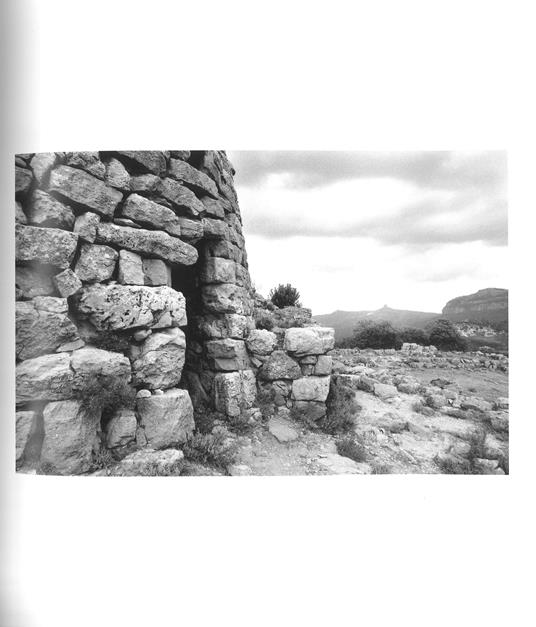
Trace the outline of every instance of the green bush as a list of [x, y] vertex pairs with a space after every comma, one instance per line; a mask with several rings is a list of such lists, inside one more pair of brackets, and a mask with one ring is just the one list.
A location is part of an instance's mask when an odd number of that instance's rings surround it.
[[273, 304], [279, 308], [283, 308], [289, 306], [293, 306], [300, 307], [301, 305], [299, 301], [300, 295], [297, 289], [291, 286], [291, 284], [279, 284], [278, 286], [270, 291], [269, 298]]
[[336, 377], [332, 377], [328, 397], [326, 402], [327, 410], [326, 416], [319, 421], [318, 426], [327, 433], [334, 435], [348, 432], [353, 430], [356, 424], [358, 412], [362, 409], [355, 399], [355, 390], [339, 381]]
[[355, 435], [340, 438], [336, 443], [337, 452], [342, 456], [349, 458], [358, 463], [366, 462], [367, 458], [367, 454], [365, 448]]
[[390, 349], [399, 347], [399, 340], [396, 331], [389, 322], [384, 321], [360, 320], [354, 329], [352, 341], [353, 347], [364, 349], [368, 348], [373, 349]]
[[467, 348], [467, 342], [459, 333], [454, 326], [449, 320], [440, 318], [432, 322], [428, 328], [430, 344], [441, 350], [454, 351], [465, 351]]
[[404, 343], [413, 343], [425, 346], [430, 344], [430, 339], [428, 334], [425, 330], [411, 327], [406, 327], [397, 331], [398, 339], [401, 346]]

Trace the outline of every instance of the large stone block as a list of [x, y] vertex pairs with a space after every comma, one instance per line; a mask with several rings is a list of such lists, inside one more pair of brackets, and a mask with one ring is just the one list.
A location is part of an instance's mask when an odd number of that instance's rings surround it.
[[250, 370], [244, 370], [238, 372], [220, 373], [214, 378], [213, 393], [213, 399], [215, 407], [217, 410], [229, 416], [235, 417], [240, 415], [241, 411], [252, 407], [255, 401], [256, 395], [256, 382], [254, 373]]
[[250, 352], [259, 355], [268, 355], [272, 353], [276, 346], [277, 342], [277, 338], [276, 334], [270, 331], [262, 329], [253, 329], [249, 334], [246, 340], [247, 347]]
[[213, 285], [206, 285], [201, 288], [201, 294], [203, 305], [207, 311], [215, 313], [235, 313], [245, 315], [249, 314], [250, 307], [248, 306], [249, 298], [244, 289], [236, 285], [228, 283]]
[[166, 389], [177, 385], [180, 381], [185, 360], [186, 341], [184, 333], [178, 327], [158, 333], [152, 333], [135, 353], [132, 365], [134, 385], [152, 389]]
[[33, 194], [27, 211], [29, 220], [32, 225], [45, 227], [49, 227], [72, 230], [75, 222], [75, 217], [72, 209], [41, 190], [36, 190]]
[[105, 350], [92, 347], [84, 347], [72, 353], [70, 364], [71, 368], [75, 375], [74, 386], [76, 388], [84, 385], [86, 381], [98, 377], [109, 379], [123, 380], [125, 382], [129, 382], [131, 377], [131, 368], [129, 359], [120, 353]]
[[84, 408], [80, 400], [68, 400], [48, 403], [43, 411], [44, 435], [40, 462], [42, 469], [48, 473], [69, 475], [70, 474], [78, 474], [88, 471], [91, 467], [93, 450], [98, 446], [97, 431], [100, 419], [100, 412], [95, 411], [91, 413]]
[[166, 171], [166, 160], [164, 152], [160, 151], [117, 151], [119, 155], [121, 155], [134, 162], [146, 170], [152, 173], [152, 174], [160, 176]]
[[195, 242], [199, 240], [203, 237], [204, 232], [203, 228], [203, 224], [201, 220], [196, 220], [180, 216], [177, 218], [179, 222], [181, 230], [181, 238], [190, 241]]
[[161, 259], [145, 259], [142, 261], [142, 265], [144, 276], [144, 284], [150, 286], [171, 286], [171, 268], [165, 264]]
[[314, 369], [314, 374], [317, 376], [330, 375], [332, 370], [333, 361], [331, 356], [324, 355], [320, 355], [317, 360]]
[[184, 295], [166, 286], [156, 287], [96, 284], [83, 289], [75, 298], [75, 308], [80, 315], [87, 317], [96, 328], [102, 331], [129, 329], [139, 327], [162, 328], [186, 326], [187, 322]]
[[24, 360], [53, 352], [63, 344], [79, 339], [79, 335], [76, 327], [67, 315], [65, 299], [53, 299], [65, 303], [65, 311], [49, 311], [39, 307], [39, 299], [35, 301], [20, 301], [16, 303], [16, 353], [18, 359]]
[[170, 389], [163, 394], [142, 398], [138, 398], [137, 403], [138, 414], [146, 436], [149, 447], [157, 449], [184, 443], [194, 429], [193, 407], [188, 392], [181, 389]]
[[35, 178], [38, 184], [42, 184], [50, 171], [56, 163], [57, 157], [55, 153], [36, 153], [32, 158], [30, 162], [30, 166], [33, 172]]
[[101, 223], [97, 230], [97, 239], [99, 243], [107, 244], [126, 249], [144, 256], [160, 258], [168, 263], [176, 265], [192, 265], [197, 261], [198, 255], [197, 250], [189, 244], [162, 231], [153, 231], [122, 226], [109, 223]]
[[32, 173], [30, 170], [17, 166], [15, 168], [15, 191], [17, 197], [23, 196], [27, 193], [30, 188], [32, 181]]
[[206, 215], [217, 218], [224, 219], [225, 217], [225, 211], [223, 206], [221, 202], [212, 198], [208, 196], [204, 196], [201, 200], [204, 206]]
[[205, 343], [205, 345], [210, 366], [215, 370], [220, 371], [229, 371], [244, 370], [251, 367], [244, 340], [226, 338], [228, 339], [212, 340]]
[[121, 192], [108, 186], [101, 180], [82, 170], [63, 165], [56, 168], [51, 172], [48, 190], [57, 194], [79, 206], [85, 207], [103, 216], [112, 217], [117, 206], [123, 196]]
[[74, 232], [77, 233], [80, 239], [88, 243], [94, 243], [97, 235], [97, 228], [100, 222], [100, 218], [97, 214], [90, 212], [86, 212], [76, 218], [74, 226]]
[[297, 379], [293, 381], [292, 390], [292, 399], [299, 401], [318, 401], [322, 402], [326, 401], [329, 392], [330, 382], [330, 376], [321, 377], [309, 376]]
[[108, 422], [105, 429], [106, 437], [106, 446], [109, 448], [115, 448], [125, 446], [134, 441], [136, 437], [137, 421], [134, 411], [127, 409], [118, 409], [112, 416]]
[[142, 258], [138, 254], [125, 250], [120, 250], [119, 253], [118, 279], [119, 283], [127, 285], [144, 285], [145, 281]]
[[272, 381], [280, 379], [296, 379], [301, 377], [301, 370], [299, 364], [285, 352], [280, 350], [275, 350], [268, 358], [258, 372], [259, 379], [267, 381]]
[[16, 394], [17, 404], [35, 400], [58, 400], [71, 398], [73, 394], [74, 374], [70, 366], [70, 356], [67, 352], [57, 354], [49, 354], [26, 360], [16, 366]]
[[334, 330], [326, 327], [306, 327], [302, 328], [290, 328], [285, 331], [284, 348], [288, 351], [297, 355], [320, 354], [324, 353], [333, 348], [334, 342]]
[[77, 246], [78, 236], [72, 233], [61, 229], [28, 226], [16, 224], [16, 262], [47, 264], [64, 270], [69, 267], [74, 257]]
[[30, 299], [39, 296], [51, 295], [55, 293], [55, 288], [52, 279], [53, 273], [49, 268], [37, 265], [27, 267], [25, 266], [17, 266], [15, 273], [15, 281], [18, 294], [17, 298], [21, 298]]
[[70, 152], [66, 153], [65, 164], [85, 171], [101, 180], [105, 178], [106, 169], [104, 164], [100, 159], [99, 153], [95, 151], [86, 151], [82, 152]]
[[164, 178], [158, 182], [158, 190], [161, 196], [179, 209], [183, 209], [193, 216], [197, 216], [204, 212], [204, 206], [191, 190], [181, 184], [177, 181], [170, 178]]
[[144, 226], [165, 231], [171, 235], [179, 237], [181, 234], [181, 228], [179, 220], [175, 213], [171, 209], [137, 194], [131, 194], [121, 208], [121, 216], [135, 221]]
[[202, 337], [209, 339], [221, 339], [228, 338], [243, 339], [254, 324], [251, 318], [237, 314], [230, 314], [216, 315], [208, 314], [196, 320], [198, 330]]
[[312, 314], [311, 309], [306, 308], [289, 306], [280, 309], [276, 308], [272, 313], [275, 326], [281, 328], [302, 327], [311, 324], [311, 320]]
[[193, 190], [193, 191], [203, 195], [207, 194], [215, 198], [218, 198], [218, 191], [214, 182], [204, 173], [198, 170], [182, 160], [170, 159], [170, 176], [174, 178]]
[[236, 277], [235, 268], [236, 264], [233, 260], [216, 257], [208, 257], [201, 266], [200, 279], [203, 284], [236, 283]]
[[82, 287], [82, 283], [75, 273], [69, 268], [57, 274], [53, 277], [53, 281], [59, 293], [63, 298], [67, 298], [78, 292]]
[[26, 447], [32, 436], [37, 431], [37, 413], [33, 411], [20, 411], [16, 413], [16, 463], [20, 462], [23, 458]]
[[229, 239], [229, 230], [227, 225], [224, 221], [210, 218], [202, 218], [202, 222], [204, 234], [204, 238], [209, 239], [224, 240]]
[[118, 257], [118, 252], [109, 246], [84, 243], [81, 247], [80, 255], [75, 268], [75, 272], [79, 279], [85, 282], [97, 282], [109, 280], [113, 275]]
[[106, 165], [106, 169], [105, 180], [108, 185], [123, 191], [130, 191], [130, 175], [122, 163], [118, 159], [112, 158]]

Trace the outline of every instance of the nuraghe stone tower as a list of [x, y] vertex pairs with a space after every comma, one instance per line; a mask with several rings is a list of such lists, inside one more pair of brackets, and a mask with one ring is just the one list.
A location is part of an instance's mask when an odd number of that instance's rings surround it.
[[[230, 420], [254, 408], [258, 390], [269, 391], [275, 406], [294, 407], [315, 419], [324, 415], [332, 361], [325, 353], [333, 347], [333, 330], [316, 327], [285, 328], [283, 311], [274, 313], [280, 324], [275, 333], [255, 328], [255, 306], [259, 304], [251, 287], [239, 207], [233, 183], [234, 170], [223, 151], [119, 151], [22, 154], [16, 156], [16, 265], [17, 465], [32, 459], [38, 469], [64, 474], [89, 472], [102, 448], [111, 450], [117, 460], [140, 448], [159, 449], [182, 445], [195, 428], [194, 409], [216, 411]], [[131, 390], [133, 399], [103, 418], [102, 407], [83, 396], [99, 396], [99, 384], [120, 401]]]

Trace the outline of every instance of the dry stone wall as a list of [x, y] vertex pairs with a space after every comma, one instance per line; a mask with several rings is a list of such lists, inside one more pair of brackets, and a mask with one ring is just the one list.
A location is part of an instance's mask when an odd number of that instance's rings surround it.
[[[18, 154], [15, 161], [16, 214], [17, 463], [60, 474], [88, 473], [106, 453], [118, 460], [140, 449], [180, 448], [195, 429], [194, 410], [215, 410], [230, 419], [254, 408], [259, 391], [271, 390], [278, 404], [296, 408], [317, 418], [324, 414], [332, 359], [324, 354], [333, 347], [333, 331], [316, 328], [291, 328], [279, 333], [254, 328], [255, 295], [251, 286], [240, 213], [233, 181], [234, 170], [223, 151], [116, 151]], [[281, 313], [284, 326], [310, 324], [310, 311]]]

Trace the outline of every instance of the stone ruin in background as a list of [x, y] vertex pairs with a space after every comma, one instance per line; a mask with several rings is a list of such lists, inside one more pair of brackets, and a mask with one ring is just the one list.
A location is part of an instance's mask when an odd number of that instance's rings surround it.
[[[99, 455], [108, 450], [118, 460], [139, 449], [179, 448], [194, 431], [196, 412], [216, 411], [226, 420], [253, 417], [258, 397], [278, 407], [305, 413], [309, 419], [317, 420], [325, 415], [332, 360], [326, 354], [334, 345], [334, 330], [311, 325], [310, 310], [291, 308], [276, 311], [254, 293], [249, 275], [241, 218], [233, 180], [234, 170], [223, 151], [118, 151], [21, 154], [16, 156], [16, 338], [17, 466], [62, 474], [78, 474], [92, 470]], [[120, 407], [104, 418], [97, 404], [84, 402], [84, 393], [95, 393], [94, 383], [132, 390], [133, 407]], [[273, 331], [255, 328], [260, 315], [272, 319]]]

